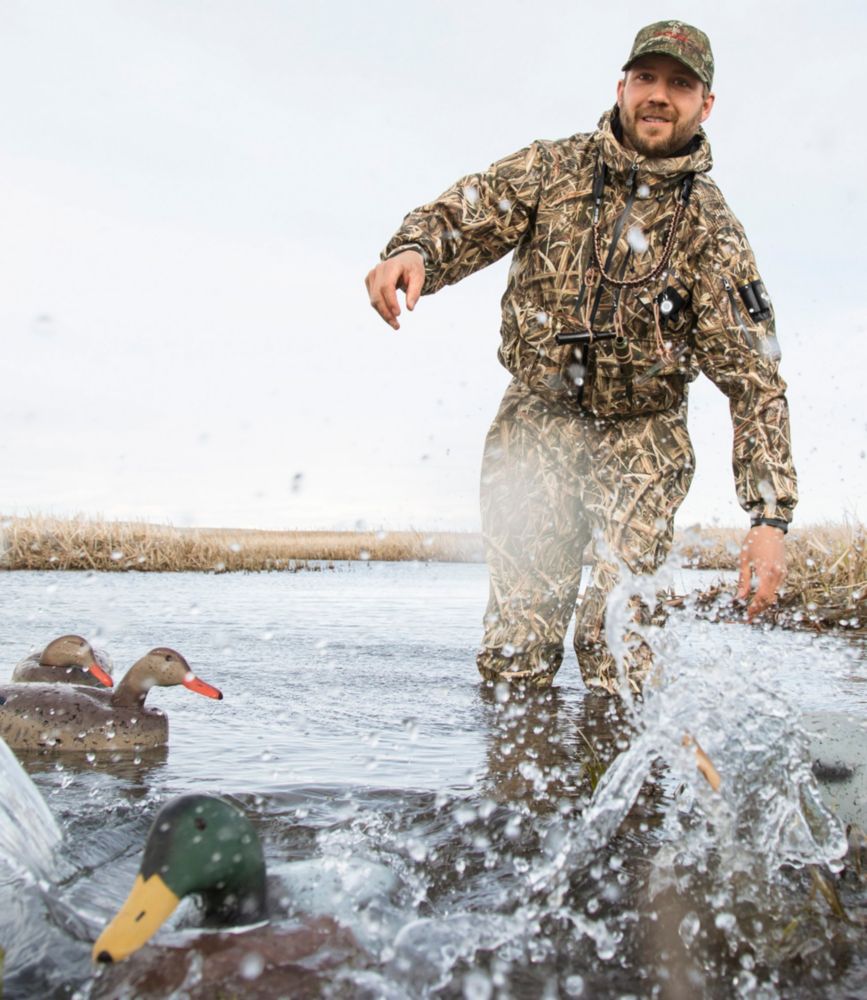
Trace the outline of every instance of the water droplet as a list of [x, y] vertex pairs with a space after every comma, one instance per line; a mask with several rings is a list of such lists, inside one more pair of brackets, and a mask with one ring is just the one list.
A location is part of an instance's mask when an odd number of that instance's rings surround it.
[[425, 860], [427, 856], [427, 848], [423, 841], [415, 838], [412, 838], [407, 841], [406, 846], [410, 857], [417, 862], [421, 862]]
[[455, 809], [454, 816], [458, 825], [463, 826], [475, 820], [477, 815], [476, 811], [471, 806], [465, 805], [461, 805]]
[[634, 225], [629, 228], [627, 235], [627, 242], [634, 253], [641, 254], [647, 251], [649, 245], [646, 237], [640, 226]]
[[463, 994], [464, 1000], [489, 1000], [493, 994], [493, 985], [488, 975], [481, 970], [477, 969], [466, 974], [463, 979]]
[[689, 948], [695, 939], [700, 929], [700, 921], [698, 915], [694, 912], [690, 911], [681, 920], [678, 930], [680, 936], [687, 948]]
[[564, 983], [564, 989], [567, 996], [572, 997], [578, 997], [583, 995], [585, 987], [584, 978], [578, 974], [574, 974], [567, 977]]
[[249, 952], [241, 961], [239, 970], [242, 977], [247, 980], [253, 980], [259, 977], [264, 970], [265, 966], [265, 961], [262, 955], [257, 952]]

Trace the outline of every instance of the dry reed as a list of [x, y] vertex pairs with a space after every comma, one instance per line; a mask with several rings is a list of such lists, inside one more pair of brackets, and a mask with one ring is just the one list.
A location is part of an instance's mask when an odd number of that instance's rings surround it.
[[[0, 570], [76, 570], [205, 571], [209, 572], [322, 570], [343, 561], [407, 561], [478, 562], [484, 559], [480, 535], [472, 533], [397, 531], [360, 532], [190, 528], [78, 518], [68, 519], [33, 516], [0, 519]], [[788, 576], [778, 604], [767, 616], [787, 626], [820, 630], [836, 627], [859, 630], [867, 629], [867, 535], [860, 522], [847, 521], [793, 530], [788, 539]], [[692, 529], [677, 533], [675, 554], [686, 567], [736, 570], [743, 532], [728, 528]], [[734, 587], [721, 585], [703, 594], [699, 604], [721, 618], [726, 616]]]
[[867, 533], [860, 522], [847, 521], [840, 525], [822, 525], [792, 533], [792, 543], [788, 548], [788, 576], [775, 614], [779, 622], [818, 630], [836, 626], [859, 630], [867, 629]]
[[728, 570], [737, 569], [741, 543], [746, 533], [742, 530], [727, 528], [706, 528], [698, 526], [676, 532], [674, 544], [675, 558], [681, 562], [684, 567], [699, 569]]
[[248, 529], [181, 528], [143, 523], [114, 522], [81, 518], [65, 519], [33, 516], [4, 518], [0, 524], [0, 568], [10, 570], [71, 570], [208, 571], [212, 572], [319, 569], [333, 567], [335, 562], [348, 560], [407, 561], [481, 561], [480, 536], [468, 533], [418, 532], [267, 531]]
[[[764, 618], [785, 626], [820, 631], [837, 628], [861, 631], [867, 630], [867, 533], [861, 522], [846, 520], [841, 523], [816, 525], [792, 530], [787, 537], [787, 575], [776, 606], [764, 614]], [[685, 534], [680, 547], [686, 565], [708, 569], [737, 570], [743, 533], [728, 529], [693, 530]], [[735, 587], [719, 583], [700, 595], [698, 606], [720, 618], [725, 618], [729, 612]]]

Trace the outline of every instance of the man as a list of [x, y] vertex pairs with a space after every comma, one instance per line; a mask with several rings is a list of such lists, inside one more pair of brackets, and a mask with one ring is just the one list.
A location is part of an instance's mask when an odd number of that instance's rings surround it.
[[[596, 558], [592, 579], [576, 613], [575, 646], [585, 683], [614, 691], [618, 684], [614, 659], [604, 642], [605, 602], [620, 573], [650, 574], [665, 560], [672, 542], [674, 517], [691, 483], [694, 459], [686, 424], [687, 385], [701, 370], [728, 396], [734, 431], [733, 463], [738, 499], [752, 521], [742, 549], [738, 597], [748, 598], [754, 573], [758, 584], [747, 611], [750, 619], [773, 603], [785, 569], [784, 535], [798, 497], [790, 449], [788, 412], [770, 303], [742, 228], [710, 177], [711, 153], [701, 125], [711, 113], [714, 62], [706, 34], [680, 21], [662, 21], [639, 30], [617, 89], [616, 106], [603, 116], [596, 131], [557, 141], [540, 141], [462, 180], [433, 202], [409, 213], [366, 280], [371, 304], [393, 328], [399, 329], [397, 289], [405, 291], [407, 306], [515, 250], [502, 309], [500, 360], [513, 376], [487, 438], [482, 471], [482, 524], [490, 573], [490, 596], [478, 665], [483, 678], [548, 687], [562, 661], [564, 636], [577, 600], [583, 549], [593, 539]], [[628, 631], [624, 660], [629, 682], [638, 690], [650, 666], [650, 651], [639, 635]], [[634, 598], [628, 615], [646, 622], [650, 611]]]

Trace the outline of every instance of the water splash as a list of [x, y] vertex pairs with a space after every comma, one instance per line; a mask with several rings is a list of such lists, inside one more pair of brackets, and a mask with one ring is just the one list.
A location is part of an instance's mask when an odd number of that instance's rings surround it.
[[[837, 869], [847, 846], [840, 822], [824, 807], [812, 773], [808, 740], [794, 708], [775, 690], [760, 644], [742, 662], [720, 650], [719, 628], [704, 650], [688, 639], [702, 633], [691, 621], [684, 642], [677, 628], [634, 625], [635, 595], [650, 605], [670, 579], [663, 574], [620, 584], [608, 604], [608, 639], [622, 669], [627, 650], [626, 627], [650, 646], [658, 669], [639, 700], [621, 677], [621, 711], [611, 712], [618, 700], [587, 694], [583, 707], [592, 766], [583, 772], [575, 765], [582, 750], [558, 720], [557, 690], [524, 700], [507, 691], [492, 693], [495, 738], [481, 800], [446, 800], [439, 805], [440, 833], [430, 827], [399, 831], [364, 820], [358, 829], [385, 851], [413, 898], [395, 902], [389, 919], [381, 922], [380, 971], [351, 975], [359, 995], [396, 995], [409, 982], [421, 997], [461, 985], [465, 995], [493, 995], [510, 968], [563, 967], [564, 940], [570, 942], [574, 970], [604, 979], [618, 969], [642, 969], [649, 982], [678, 981], [680, 989], [700, 995], [717, 982], [736, 982], [741, 995], [777, 997], [776, 969], [835, 939], [841, 924], [819, 898], [810, 899], [809, 871]], [[695, 742], [700, 743], [723, 776], [722, 789], [715, 793], [696, 767]], [[484, 918], [475, 913], [484, 871], [497, 871], [497, 888], [484, 888]], [[648, 821], [635, 822], [635, 806], [651, 794], [653, 807], [638, 810]], [[588, 721], [594, 712], [602, 721], [593, 734]], [[411, 845], [426, 845], [418, 858]]]
[[54, 875], [54, 851], [62, 839], [61, 831], [40, 793], [5, 742], [0, 739], [0, 855], [13, 865], [27, 871], [38, 880], [47, 880]]
[[[741, 662], [679, 645], [673, 629], [634, 624], [634, 597], [651, 607], [671, 578], [665, 571], [654, 577], [631, 578], [625, 572], [607, 604], [606, 637], [621, 670], [620, 687], [632, 735], [628, 746], [605, 771], [584, 811], [561, 828], [557, 850], [537, 859], [527, 878], [531, 893], [581, 931], [607, 943], [636, 915], [622, 912], [607, 922], [608, 936], [570, 907], [575, 873], [588, 868], [616, 835], [660, 759], [666, 768], [656, 851], [648, 874], [645, 901], [688, 899], [692, 907], [680, 921], [679, 936], [687, 946], [708, 921], [731, 955], [747, 955], [742, 980], [760, 989], [753, 968], [786, 950], [803, 955], [831, 936], [827, 912], [804, 919], [806, 893], [798, 888], [798, 872], [839, 871], [848, 843], [841, 823], [825, 806], [811, 768], [808, 737], [800, 723], [798, 712], [771, 686], [769, 661], [758, 642], [753, 655]], [[633, 698], [625, 679], [626, 631], [637, 633], [654, 652], [655, 670], [640, 699]], [[722, 786], [715, 793], [696, 768], [695, 742], [701, 745], [722, 775]]]

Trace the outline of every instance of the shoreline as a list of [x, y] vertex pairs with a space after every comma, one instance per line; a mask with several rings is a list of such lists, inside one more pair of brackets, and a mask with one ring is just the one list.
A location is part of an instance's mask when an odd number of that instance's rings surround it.
[[[484, 555], [481, 534], [473, 532], [421, 531], [294, 531], [184, 527], [138, 522], [116, 522], [103, 519], [0, 516], [0, 571], [195, 572], [213, 573], [322, 571], [342, 562], [394, 561], [483, 563]], [[785, 627], [822, 631], [836, 629], [859, 633], [867, 629], [867, 532], [861, 522], [846, 520], [838, 523], [798, 527], [789, 534], [787, 544], [787, 577], [777, 605], [767, 616]], [[674, 549], [682, 569], [737, 570], [744, 529], [695, 526], [675, 533]], [[723, 621], [732, 595], [728, 588], [712, 588], [702, 596], [705, 613], [717, 608]], [[592, 553], [586, 554], [585, 564], [592, 565]]]
[[350, 561], [402, 561], [483, 562], [481, 535], [471, 532], [280, 530], [184, 527], [137, 522], [120, 522], [80, 518], [64, 519], [34, 516], [0, 518], [0, 570], [34, 570], [175, 572], [298, 571], [316, 564]]

